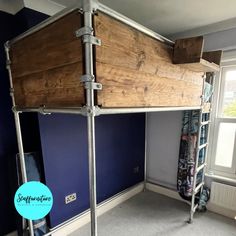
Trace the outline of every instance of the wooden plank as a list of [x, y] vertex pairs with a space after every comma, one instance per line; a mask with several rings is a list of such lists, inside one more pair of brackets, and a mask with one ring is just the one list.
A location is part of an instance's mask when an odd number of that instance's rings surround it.
[[45, 71], [23, 76], [24, 77], [15, 78], [13, 79], [15, 96], [17, 106], [24, 107], [38, 107], [42, 106], [53, 107], [78, 107], [85, 104], [84, 91], [80, 78], [82, 74], [82, 63], [76, 63], [64, 66]]
[[201, 36], [196, 37], [176, 40], [174, 48], [173, 64], [181, 64], [182, 66], [183, 67], [196, 72], [210, 72], [219, 71], [221, 67], [219, 67], [221, 59], [222, 51], [207, 52], [203, 52], [203, 39], [204, 38]]
[[200, 106], [200, 101], [201, 87], [195, 84], [181, 80], [176, 81], [170, 78], [162, 77], [158, 77], [152, 74], [138, 73], [134, 70], [114, 66], [106, 64], [97, 63], [97, 73], [103, 75], [99, 78], [99, 82], [103, 84], [103, 90], [98, 92], [98, 104], [104, 107], [144, 107], [167, 106]]
[[81, 27], [82, 18], [80, 13], [78, 11], [74, 11], [55, 22], [49, 25], [37, 32], [13, 44], [10, 51], [12, 75], [16, 105], [22, 107], [37, 107], [41, 106], [54, 107], [78, 107], [85, 104], [84, 90], [80, 82], [80, 78], [83, 73], [83, 64], [82, 66], [83, 57], [81, 40], [75, 37], [75, 31]]
[[68, 65], [73, 63], [82, 61], [82, 48], [81, 41], [75, 37], [75, 31], [81, 27], [81, 22], [82, 20], [81, 15], [78, 11], [74, 11], [66, 16], [51, 24], [39, 31], [13, 44], [10, 51], [12, 74], [14, 78], [29, 75], [29, 74], [41, 72], [47, 70], [65, 65]]
[[175, 41], [174, 51], [173, 58], [173, 63], [176, 64], [190, 63], [199, 62], [202, 57], [203, 49], [203, 45], [204, 41], [203, 40], [203, 36], [199, 36], [197, 37], [187, 38], [183, 39], [179, 39]]
[[193, 63], [189, 63], [181, 64], [180, 66], [189, 70], [196, 72], [216, 72], [220, 70], [220, 69], [219, 65], [216, 64], [212, 62], [209, 62], [203, 59], [199, 59], [201, 60], [198, 62]]
[[214, 63], [219, 66], [221, 62], [222, 52], [222, 50], [217, 50], [219, 51], [215, 51], [203, 52], [203, 54], [202, 58], [211, 63]]
[[98, 91], [98, 104], [104, 107], [149, 107], [162, 106], [200, 106], [200, 96], [202, 91], [203, 73], [198, 73], [192, 72], [178, 65], [172, 65], [172, 59], [173, 49], [170, 47], [106, 15], [99, 13], [95, 18], [95, 35], [102, 40], [102, 47], [96, 47], [96, 78], [98, 82], [103, 84], [103, 90]]

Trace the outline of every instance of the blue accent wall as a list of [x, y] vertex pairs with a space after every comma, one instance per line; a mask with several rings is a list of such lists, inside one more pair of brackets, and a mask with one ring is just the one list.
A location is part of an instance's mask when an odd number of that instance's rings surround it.
[[[54, 198], [54, 204], [50, 214], [51, 228], [89, 208], [89, 191], [88, 168], [87, 145], [87, 133], [86, 118], [75, 115], [58, 115], [44, 116], [40, 115], [39, 119], [46, 183], [52, 191]], [[128, 115], [117, 115], [101, 116], [96, 118], [96, 148], [97, 180], [97, 195], [98, 203], [131, 186], [143, 181], [144, 163], [145, 123], [145, 118], [144, 114], [130, 114]], [[64, 201], [66, 194], [77, 193], [77, 201], [71, 203], [66, 205]], [[134, 170], [138, 167], [138, 173]]]
[[[14, 128], [13, 118], [11, 110], [11, 102], [9, 94], [9, 85], [7, 72], [5, 69], [5, 61], [4, 44], [7, 39], [11, 38], [14, 34], [13, 26], [14, 24], [12, 15], [5, 13], [0, 11], [0, 184], [1, 188], [0, 193], [0, 235], [7, 233], [15, 229], [15, 215], [12, 196], [11, 191], [11, 187], [14, 182], [11, 178], [9, 171], [8, 173], [9, 160], [16, 151], [15, 131]], [[15, 175], [13, 178], [17, 176]]]
[[[9, 92], [9, 80], [7, 71], [5, 68], [6, 63], [4, 47], [4, 43], [8, 40], [23, 32], [32, 26], [38, 23], [47, 17], [46, 15], [27, 9], [23, 9], [15, 15], [13, 15], [0, 11], [0, 184], [1, 188], [0, 193], [0, 236], [16, 230], [16, 223], [19, 216], [16, 212], [13, 203], [13, 197], [17, 187], [17, 180], [15, 158], [16, 153], [18, 152], [16, 139], [14, 119], [12, 111], [11, 112], [12, 104]], [[25, 114], [21, 116], [22, 126], [25, 151], [41, 151], [37, 114]]]

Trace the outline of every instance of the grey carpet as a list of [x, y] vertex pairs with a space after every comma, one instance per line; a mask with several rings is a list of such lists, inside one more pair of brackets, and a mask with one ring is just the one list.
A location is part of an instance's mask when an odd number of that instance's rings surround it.
[[[212, 236], [236, 236], [236, 221], [210, 212], [202, 213], [196, 213], [192, 224], [185, 223], [189, 216], [189, 206], [182, 202], [148, 191], [139, 194], [118, 206], [114, 208], [98, 218], [98, 236], [157, 236], [161, 235], [168, 236]], [[71, 234], [70, 236], [90, 236], [90, 225], [88, 224]]]

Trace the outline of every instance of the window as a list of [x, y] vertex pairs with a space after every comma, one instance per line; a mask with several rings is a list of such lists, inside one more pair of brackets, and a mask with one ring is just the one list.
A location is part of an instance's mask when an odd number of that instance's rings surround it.
[[214, 111], [215, 117], [213, 121], [213, 128], [210, 132], [212, 139], [211, 152], [209, 149], [210, 163], [210, 171], [214, 174], [223, 176], [228, 177], [236, 178], [236, 66], [230, 65], [232, 66], [226, 66], [222, 68], [220, 79], [217, 87], [216, 85], [217, 99], [215, 96], [216, 105]]
[[236, 118], [236, 67], [232, 67], [226, 67], [222, 69], [221, 83], [220, 107], [219, 112], [218, 112], [220, 117], [229, 118]]
[[218, 129], [219, 129], [218, 133], [217, 142], [216, 152], [215, 161], [215, 165], [218, 166], [228, 168], [232, 168], [234, 152], [235, 135], [236, 131], [236, 124], [234, 123], [226, 123], [220, 122], [219, 125]]

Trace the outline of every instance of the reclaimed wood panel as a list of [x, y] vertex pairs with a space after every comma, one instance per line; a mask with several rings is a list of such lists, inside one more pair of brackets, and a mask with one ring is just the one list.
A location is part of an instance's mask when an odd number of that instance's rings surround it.
[[217, 50], [219, 51], [215, 51], [203, 52], [203, 54], [202, 58], [210, 62], [211, 63], [216, 63], [214, 64], [219, 65], [221, 64], [222, 50]]
[[83, 73], [83, 53], [81, 40], [75, 37], [75, 31], [80, 28], [82, 20], [81, 15], [78, 11], [76, 11], [69, 14], [40, 30], [18, 41], [11, 46], [10, 53], [13, 82], [15, 95], [16, 105], [22, 107], [38, 107], [43, 105], [50, 107], [78, 107], [85, 104], [84, 90], [80, 82], [80, 78]]
[[202, 85], [203, 81], [202, 77], [203, 73], [196, 73], [177, 65], [172, 64], [173, 48], [158, 41], [108, 16], [99, 12], [94, 20], [96, 36], [102, 40], [102, 46], [96, 48], [96, 81], [103, 84], [103, 89], [97, 92], [98, 105], [102, 105], [102, 107], [144, 107], [167, 106], [199, 106], [201, 102], [200, 98], [202, 91]]
[[191, 63], [187, 63], [179, 65], [183, 68], [185, 68], [192, 71], [197, 72], [216, 72], [220, 70], [220, 69], [219, 65], [216, 64], [203, 59], [200, 59], [199, 62]]
[[97, 63], [97, 73], [104, 75], [99, 78], [99, 82], [103, 84], [103, 90], [98, 92], [98, 103], [104, 107], [144, 107], [167, 106], [199, 106], [200, 102], [201, 86], [194, 85], [193, 83], [180, 80], [176, 83], [176, 81], [170, 78], [165, 77], [161, 78], [149, 73], [138, 73], [134, 70], [108, 65]]
[[199, 62], [200, 59], [202, 58], [203, 48], [204, 43], [203, 36], [197, 36], [199, 37], [195, 37], [180, 39], [178, 39], [175, 41], [173, 58], [173, 63], [176, 64], [190, 63]]
[[15, 98], [17, 106], [22, 107], [38, 107], [42, 106], [51, 107], [79, 107], [85, 103], [84, 93], [84, 89], [80, 79], [82, 68], [82, 63], [76, 63], [64, 66], [28, 75], [14, 79], [14, 84]]
[[14, 78], [24, 76], [29, 74], [36, 73], [69, 64], [82, 61], [82, 47], [81, 40], [75, 37], [75, 31], [81, 27], [81, 22], [82, 20], [81, 15], [77, 10], [67, 15], [55, 22], [19, 41], [15, 43], [11, 47], [10, 54], [12, 65], [11, 64], [12, 74]]
[[197, 72], [210, 72], [219, 71], [220, 69], [220, 63], [221, 59], [222, 51], [203, 52], [203, 47], [204, 43], [203, 36], [199, 36], [197, 37], [187, 38], [183, 39], [179, 39], [175, 41], [173, 59], [173, 63], [175, 64], [179, 64], [184, 68]]

